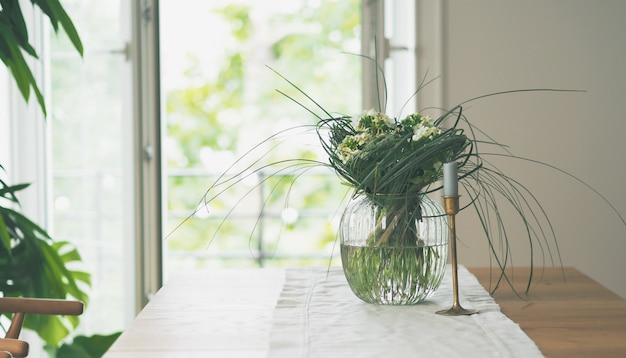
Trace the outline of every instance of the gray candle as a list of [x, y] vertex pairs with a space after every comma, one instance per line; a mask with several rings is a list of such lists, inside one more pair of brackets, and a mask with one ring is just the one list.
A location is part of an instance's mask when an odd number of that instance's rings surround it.
[[458, 181], [457, 162], [449, 162], [444, 164], [443, 168], [444, 188], [444, 196], [458, 196]]

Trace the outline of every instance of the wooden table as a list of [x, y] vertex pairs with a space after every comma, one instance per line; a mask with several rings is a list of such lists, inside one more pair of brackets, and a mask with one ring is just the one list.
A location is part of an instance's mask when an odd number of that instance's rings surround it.
[[[105, 358], [134, 357], [265, 357], [268, 349], [274, 308], [284, 281], [284, 270], [272, 269], [193, 271], [173, 277], [155, 296], [106, 354]], [[626, 301], [573, 268], [564, 268], [565, 283], [561, 269], [545, 269], [542, 278], [537, 280], [529, 295], [518, 297], [505, 284], [493, 295], [505, 314], [519, 325], [548, 357], [626, 357]], [[486, 268], [469, 269], [487, 289], [490, 281], [490, 269]], [[515, 272], [519, 278], [525, 277], [527, 270], [517, 268]], [[523, 279], [518, 279], [519, 289], [523, 293]], [[223, 287], [230, 287], [225, 293]]]
[[[626, 301], [574, 268], [565, 268], [563, 273], [559, 268], [546, 268], [542, 278], [537, 276], [528, 295], [522, 295], [523, 300], [516, 296], [509, 286], [500, 287], [493, 296], [505, 315], [517, 323], [536, 344], [547, 357], [626, 357]], [[489, 288], [490, 272], [489, 268], [470, 268], [471, 272], [476, 276], [485, 288]], [[519, 277], [515, 286], [519, 292], [525, 292], [525, 282], [522, 278], [527, 277], [528, 270], [516, 269], [515, 274]]]

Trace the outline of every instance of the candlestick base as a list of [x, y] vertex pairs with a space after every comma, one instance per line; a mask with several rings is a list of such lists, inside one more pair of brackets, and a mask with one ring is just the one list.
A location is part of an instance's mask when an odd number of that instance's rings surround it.
[[477, 312], [479, 311], [472, 309], [467, 309], [463, 308], [460, 304], [458, 305], [453, 305], [450, 309], [437, 311], [436, 313], [440, 315], [449, 316], [471, 315], [479, 313]]

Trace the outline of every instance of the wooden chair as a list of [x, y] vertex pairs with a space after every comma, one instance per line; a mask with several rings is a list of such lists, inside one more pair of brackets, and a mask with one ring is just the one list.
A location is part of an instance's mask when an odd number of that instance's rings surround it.
[[25, 315], [30, 314], [61, 315], [82, 315], [84, 307], [83, 302], [66, 300], [31, 298], [18, 298], [0, 297], [0, 313], [13, 313], [10, 326], [6, 332], [5, 338], [0, 338], [0, 358], [11, 357], [27, 357], [29, 348], [28, 343], [19, 339]]

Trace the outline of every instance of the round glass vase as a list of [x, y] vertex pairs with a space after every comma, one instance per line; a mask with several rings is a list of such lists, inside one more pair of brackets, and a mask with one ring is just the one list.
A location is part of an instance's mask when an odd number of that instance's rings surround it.
[[345, 276], [354, 294], [365, 302], [377, 304], [403, 305], [416, 304], [423, 300], [438, 288], [443, 278], [447, 262], [449, 229], [447, 217], [442, 206], [426, 196], [421, 196], [413, 200], [397, 199], [381, 196], [360, 195], [349, 202], [343, 214], [340, 225], [340, 240], [342, 264]]

